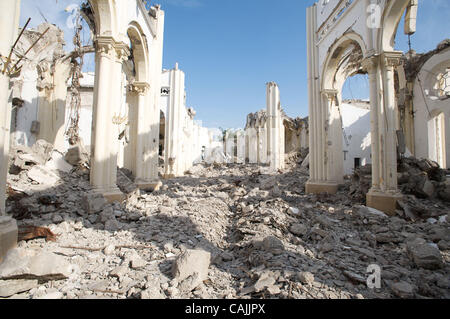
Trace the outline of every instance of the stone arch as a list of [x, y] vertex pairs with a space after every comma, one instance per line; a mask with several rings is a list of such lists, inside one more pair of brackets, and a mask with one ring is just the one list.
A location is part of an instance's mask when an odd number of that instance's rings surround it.
[[[450, 148], [450, 111], [448, 107], [450, 98], [446, 95], [441, 95], [436, 88], [436, 84], [438, 84], [438, 76], [447, 72], [447, 68], [450, 68], [450, 47], [429, 58], [421, 68], [414, 82], [413, 95], [414, 119], [414, 136], [415, 156], [418, 157], [428, 158], [437, 161], [444, 168], [450, 167], [450, 152], [446, 151]], [[437, 156], [439, 147], [441, 150], [441, 155]]]
[[127, 32], [128, 36], [130, 40], [130, 45], [133, 57], [136, 74], [136, 81], [141, 82], [148, 82], [148, 78], [149, 52], [147, 40], [141, 27], [137, 22], [133, 21], [129, 26]]
[[[353, 75], [361, 69], [361, 62], [366, 55], [367, 49], [362, 37], [358, 33], [351, 32], [344, 35], [336, 41], [334, 45], [330, 49], [326, 60], [325, 61], [322, 73], [322, 90], [340, 90], [344, 82], [340, 83], [336, 87], [336, 76], [340, 71], [346, 71], [342, 68], [346, 62], [349, 67], [347, 74], [347, 77]], [[357, 49], [356, 55], [353, 58], [348, 51], [352, 49], [352, 47]], [[358, 61], [353, 61], [356, 56], [357, 60]], [[350, 62], [345, 60], [350, 59]]]
[[96, 34], [96, 36], [112, 36], [116, 34], [117, 28], [117, 22], [116, 5], [114, 0], [87, 0], [92, 10], [94, 20], [95, 30], [93, 30]]
[[381, 30], [379, 33], [379, 52], [390, 51], [394, 51], [395, 39], [398, 27], [403, 15], [409, 4], [411, 0], [391, 0], [385, 7], [382, 17], [381, 26]]
[[322, 99], [322, 111], [323, 117], [326, 122], [325, 128], [321, 128], [322, 134], [326, 139], [325, 171], [323, 174], [330, 180], [338, 184], [343, 183], [344, 169], [342, 120], [340, 106], [342, 88], [347, 78], [356, 74], [363, 73], [361, 64], [367, 52], [365, 43], [361, 36], [354, 32], [348, 32], [338, 39], [330, 49], [326, 58], [322, 72], [322, 81], [321, 85]]

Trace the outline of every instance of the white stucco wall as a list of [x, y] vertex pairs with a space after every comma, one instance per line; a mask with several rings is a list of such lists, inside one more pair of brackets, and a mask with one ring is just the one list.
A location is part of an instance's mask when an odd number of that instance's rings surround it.
[[355, 158], [361, 158], [361, 166], [371, 163], [371, 145], [370, 122], [370, 111], [371, 110], [349, 104], [344, 103], [340, 105], [344, 130], [347, 137], [347, 141], [343, 136], [343, 148], [344, 152], [347, 152], [344, 158], [344, 174], [352, 174], [354, 169]]

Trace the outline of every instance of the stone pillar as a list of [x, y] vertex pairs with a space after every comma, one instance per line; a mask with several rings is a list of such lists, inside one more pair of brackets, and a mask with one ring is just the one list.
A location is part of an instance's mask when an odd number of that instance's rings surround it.
[[327, 123], [325, 131], [326, 137], [325, 142], [327, 161], [327, 181], [334, 182], [341, 185], [344, 181], [343, 176], [344, 175], [343, 168], [343, 144], [342, 125], [337, 98], [338, 91], [334, 90], [324, 90], [324, 94], [326, 101], [327, 108], [325, 112], [325, 116], [324, 121]]
[[380, 190], [380, 179], [379, 170], [380, 162], [379, 158], [380, 154], [379, 145], [379, 141], [378, 137], [379, 135], [378, 112], [379, 100], [377, 75], [379, 67], [378, 61], [378, 57], [373, 56], [368, 58], [363, 61], [363, 68], [367, 71], [369, 76], [370, 94], [370, 107], [371, 129], [371, 145], [372, 167], [372, 184], [371, 191], [376, 192]]
[[[8, 166], [10, 138], [11, 108], [11, 93], [9, 88], [10, 78], [7, 69], [4, 73], [6, 59], [8, 58], [12, 46], [18, 34], [18, 27], [20, 15], [20, 0], [2, 0], [0, 3], [0, 32], [1, 36], [0, 45], [0, 157], [0, 251], [0, 263], [9, 249], [13, 248], [16, 244], [18, 231], [16, 221], [10, 217], [6, 215], [5, 205], [6, 195], [6, 185]], [[9, 67], [14, 66], [11, 63]]]
[[135, 123], [131, 123], [131, 128], [134, 133], [129, 135], [136, 140], [129, 142], [135, 145], [132, 149], [134, 151], [132, 171], [135, 176], [135, 182], [138, 187], [145, 190], [154, 190], [159, 181], [160, 180], [153, 180], [151, 160], [151, 154], [154, 150], [153, 144], [151, 142], [151, 130], [153, 129], [150, 122], [151, 118], [151, 110], [149, 106], [148, 96], [149, 97], [150, 84], [146, 82], [135, 82], [129, 86], [131, 91], [135, 96], [136, 102], [136, 113], [134, 119]]
[[254, 164], [258, 163], [258, 136], [256, 128], [251, 127], [246, 130], [246, 134], [248, 139], [248, 156], [249, 162], [250, 164]]
[[264, 125], [258, 128], [258, 163], [261, 164], [267, 164], [268, 160], [267, 159], [267, 152], [268, 154], [267, 145], [267, 131], [266, 126], [267, 128], [267, 123], [260, 123]]
[[329, 154], [327, 134], [328, 136], [329, 123], [328, 110], [330, 106], [329, 91], [321, 92], [319, 65], [319, 55], [317, 45], [317, 6], [307, 7], [307, 19], [306, 23], [307, 33], [308, 61], [308, 88], [309, 120], [310, 174], [310, 178], [306, 184], [306, 193], [328, 193], [333, 194], [337, 192], [338, 182], [331, 180], [329, 174], [333, 172], [329, 168]]
[[396, 102], [394, 80], [394, 70], [400, 64], [402, 52], [384, 52], [381, 57], [381, 66], [379, 74], [380, 86], [381, 90], [378, 90], [380, 97], [378, 111], [378, 138], [377, 142], [378, 146], [378, 167], [375, 172], [378, 170], [379, 180], [368, 193], [366, 198], [368, 206], [378, 209], [388, 214], [395, 215], [396, 205], [397, 201], [402, 197], [397, 187], [397, 143], [396, 139], [397, 121]]
[[159, 150], [160, 128], [160, 110], [161, 88], [161, 75], [163, 56], [164, 30], [165, 20], [164, 11], [157, 7], [155, 9], [156, 35], [151, 41], [149, 47], [149, 76], [148, 80], [150, 87], [147, 99], [147, 108], [149, 108], [150, 128], [150, 137], [148, 141], [148, 145], [147, 162], [145, 166], [146, 172], [146, 178], [152, 182], [157, 183], [155, 189], [159, 188], [162, 184], [159, 177]]
[[271, 82], [267, 84], [267, 110], [268, 124], [267, 128], [268, 140], [268, 156], [270, 163], [271, 169], [275, 171], [283, 168], [280, 152], [282, 150], [280, 145], [282, 136], [281, 131], [281, 107], [280, 100], [279, 89], [276, 83]]
[[129, 55], [124, 44], [116, 44], [112, 38], [108, 37], [98, 37], [96, 43], [96, 73], [94, 93], [94, 100], [92, 130], [91, 153], [91, 175], [90, 180], [95, 192], [102, 193], [109, 202], [123, 200], [123, 194], [118, 188], [116, 183], [117, 175], [118, 133], [116, 125], [123, 120], [120, 113], [120, 107], [122, 90], [121, 86], [122, 62]]
[[185, 89], [184, 85], [185, 81], [185, 73], [178, 69], [178, 64], [174, 69], [170, 71], [170, 90], [169, 103], [166, 117], [165, 150], [165, 173], [164, 178], [172, 178], [184, 175], [182, 161], [182, 145], [184, 137], [183, 127], [184, 125], [182, 115], [183, 117], [184, 99]]

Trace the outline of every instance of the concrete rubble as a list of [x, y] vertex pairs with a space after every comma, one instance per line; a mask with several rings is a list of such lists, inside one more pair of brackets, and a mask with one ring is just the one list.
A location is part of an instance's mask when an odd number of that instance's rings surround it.
[[[413, 221], [400, 209], [395, 217], [365, 206], [361, 198], [348, 196], [354, 181], [348, 179], [335, 195], [304, 193], [309, 171], [301, 166], [300, 154], [277, 175], [273, 175], [268, 167], [242, 164], [200, 164], [192, 168], [188, 176], [166, 180], [160, 190], [151, 193], [130, 188], [125, 201], [110, 204], [100, 195], [93, 195], [86, 171], [75, 165], [69, 172], [50, 168], [38, 160], [29, 162], [18, 170], [11, 170], [8, 176], [9, 194], [6, 210], [18, 221], [19, 231], [26, 226], [46, 227], [56, 235], [56, 241], [47, 241], [43, 238], [21, 241], [0, 266], [0, 297], [33, 299], [134, 298], [148, 299], [209, 298], [314, 298], [333, 299], [380, 298], [450, 298], [449, 266], [450, 254], [449, 205], [444, 200], [434, 198], [431, 214], [419, 215]], [[368, 267], [373, 263], [382, 268], [380, 289], [369, 289], [366, 284]], [[59, 176], [56, 183], [39, 184], [27, 174], [35, 167], [41, 167], [45, 173]], [[125, 170], [118, 170], [119, 181], [124, 181], [123, 187], [133, 185], [133, 176]], [[25, 155], [34, 158], [38, 153], [15, 150], [11, 157], [11, 164]], [[428, 206], [428, 198], [413, 197], [417, 204]]]

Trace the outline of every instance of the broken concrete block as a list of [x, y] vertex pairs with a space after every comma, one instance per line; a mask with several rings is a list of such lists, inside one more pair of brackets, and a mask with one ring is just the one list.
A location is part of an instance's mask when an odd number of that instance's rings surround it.
[[31, 148], [36, 157], [39, 159], [39, 164], [44, 165], [51, 158], [51, 154], [53, 150], [53, 145], [44, 140], [38, 140]]
[[[190, 286], [193, 290], [200, 285], [204, 281], [208, 278], [208, 272], [211, 260], [211, 253], [207, 252], [203, 250], [187, 250], [179, 256], [173, 265], [172, 272], [174, 278], [181, 282], [191, 276], [193, 276], [192, 279], [195, 279]], [[198, 276], [194, 276], [197, 272]]]
[[106, 199], [104, 198], [102, 194], [94, 193], [90, 193], [92, 194], [87, 194], [83, 196], [83, 200], [82, 204], [88, 214], [92, 214], [97, 213], [103, 210], [107, 203]]
[[420, 238], [415, 239], [406, 243], [407, 252], [409, 256], [417, 266], [423, 268], [432, 270], [442, 268], [443, 266], [443, 259], [441, 254], [439, 250], [436, 246], [426, 242], [425, 240]]
[[58, 175], [51, 171], [47, 168], [45, 166], [41, 166], [37, 165], [38, 166], [33, 166], [27, 173], [28, 177], [39, 184], [51, 186], [55, 185], [60, 179]]
[[53, 151], [51, 154], [51, 159], [45, 164], [45, 168], [49, 169], [50, 170], [57, 170], [68, 173], [73, 169], [72, 165], [71, 165], [65, 160], [63, 155], [57, 151]]
[[0, 279], [37, 279], [42, 281], [59, 280], [68, 278], [72, 272], [72, 266], [62, 257], [49, 252], [26, 249], [21, 249], [17, 248], [9, 251], [1, 265], [0, 263]]
[[255, 292], [259, 292], [271, 287], [276, 283], [276, 280], [273, 273], [268, 271], [266, 271], [261, 274], [258, 280], [255, 284], [254, 287], [255, 288], [254, 290]]
[[90, 162], [89, 161], [89, 156], [87, 152], [82, 145], [78, 145], [73, 147], [68, 150], [65, 156], [65, 160], [70, 164], [74, 166], [82, 165], [82, 164]]
[[0, 297], [6, 298], [15, 295], [15, 294], [25, 292], [30, 290], [38, 286], [38, 280], [7, 280], [5, 281], [1, 280], [0, 283]]
[[133, 269], [139, 269], [145, 267], [147, 264], [147, 262], [139, 256], [138, 255], [134, 255], [130, 260], [130, 267]]
[[13, 219], [7, 216], [0, 216], [0, 264], [8, 251], [16, 246], [18, 237], [18, 229], [16, 220]]
[[126, 175], [119, 169], [118, 171], [117, 169], [117, 185], [121, 191], [125, 193], [125, 194], [129, 194], [133, 192], [133, 191], [137, 189], [137, 185], [132, 182], [130, 178]]

